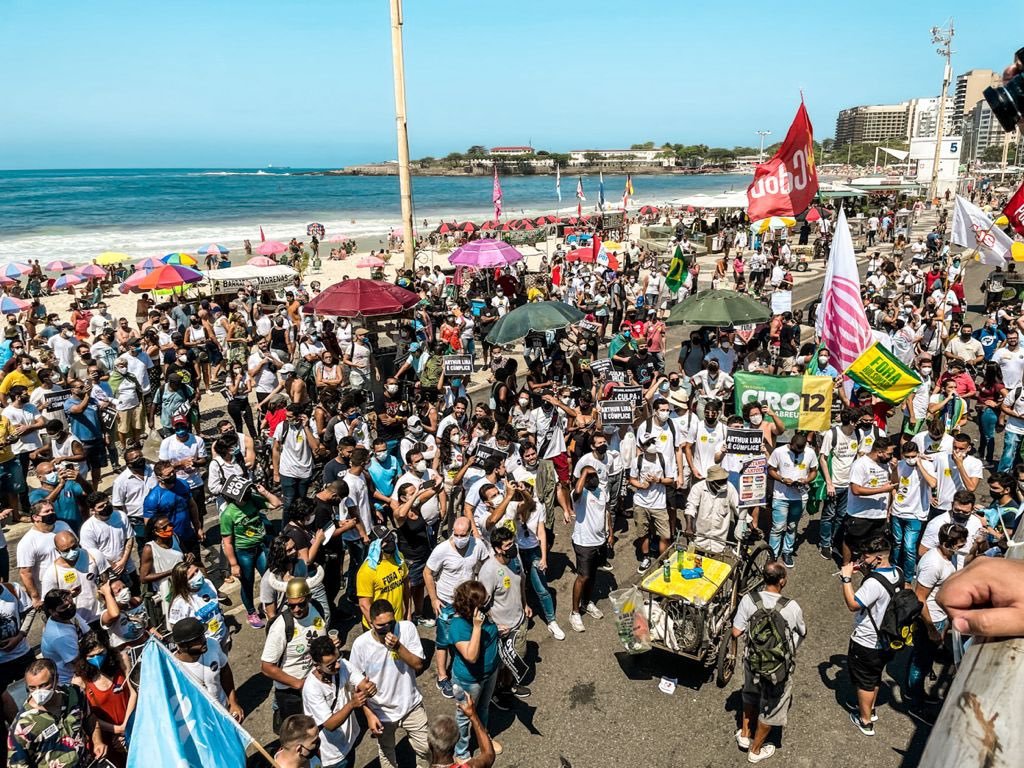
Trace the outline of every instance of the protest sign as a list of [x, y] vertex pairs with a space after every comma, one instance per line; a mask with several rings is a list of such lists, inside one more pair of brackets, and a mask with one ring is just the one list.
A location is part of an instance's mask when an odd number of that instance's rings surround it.
[[821, 431], [829, 429], [833, 386], [833, 378], [825, 376], [793, 376], [781, 377], [743, 372], [737, 372], [734, 376], [734, 396], [737, 413], [747, 402], [766, 402], [783, 423], [786, 429]]
[[476, 447], [476, 457], [482, 462], [492, 457], [497, 457], [503, 460], [508, 459], [508, 452], [495, 447], [483, 444], [478, 444]]
[[604, 358], [590, 361], [589, 366], [590, 369], [595, 376], [606, 375], [612, 368], [612, 361], [608, 358]]
[[738, 485], [739, 507], [746, 508], [760, 506], [766, 504], [767, 492], [767, 459], [763, 454], [751, 458], [743, 464], [738, 477]]
[[610, 425], [628, 425], [633, 423], [633, 406], [631, 402], [623, 400], [609, 400], [607, 401], [599, 401], [598, 406], [600, 415], [603, 424]]
[[846, 374], [858, 384], [880, 398], [891, 404], [900, 404], [921, 384], [921, 380], [896, 357], [876, 341], [856, 359], [846, 370]]
[[611, 400], [624, 401], [629, 401], [638, 406], [643, 403], [643, 388], [638, 386], [618, 386], [611, 390]]
[[610, 381], [617, 382], [623, 384], [626, 382], [626, 371], [612, 370], [608, 374], [608, 380]]
[[578, 324], [579, 330], [586, 334], [592, 335], [596, 333], [600, 330], [600, 325], [597, 323], [585, 320], [581, 320]]
[[472, 375], [473, 371], [473, 358], [469, 355], [445, 355], [443, 358], [443, 371], [446, 378], [461, 377], [468, 377]]
[[69, 390], [60, 390], [62, 391], [52, 392], [43, 396], [43, 406], [42, 411], [49, 414], [58, 413], [63, 414], [63, 410], [64, 402], [71, 397], [71, 393]]
[[727, 428], [726, 447], [728, 453], [747, 455], [762, 453], [764, 436], [761, 430], [755, 429]]

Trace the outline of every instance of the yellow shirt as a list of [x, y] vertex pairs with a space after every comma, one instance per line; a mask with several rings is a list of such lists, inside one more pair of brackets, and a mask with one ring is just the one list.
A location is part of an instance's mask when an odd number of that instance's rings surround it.
[[27, 375], [17, 368], [6, 375], [0, 383], [0, 393], [8, 394], [11, 388], [16, 385], [22, 385], [26, 387], [30, 393], [36, 388], [42, 385], [38, 377], [34, 371]]
[[7, 417], [0, 415], [0, 464], [13, 460], [15, 458], [11, 443], [17, 439], [17, 434], [11, 424]]
[[[358, 598], [369, 598], [371, 603], [379, 599], [387, 599], [394, 609], [395, 621], [404, 620], [404, 585], [409, 570], [403, 559], [401, 565], [397, 565], [388, 557], [383, 555], [376, 569], [371, 569], [368, 561], [364, 561], [357, 572], [356, 583], [356, 593]], [[363, 625], [368, 628], [368, 623], [364, 620]]]

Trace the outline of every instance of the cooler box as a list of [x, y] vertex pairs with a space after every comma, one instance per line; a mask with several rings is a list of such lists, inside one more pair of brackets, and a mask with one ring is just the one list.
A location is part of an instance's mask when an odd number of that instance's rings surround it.
[[731, 573], [732, 566], [728, 563], [691, 552], [682, 552], [682, 568], [687, 569], [701, 567], [704, 573], [703, 577], [694, 579], [685, 579], [680, 572], [680, 566], [677, 561], [677, 552], [671, 551], [666, 555], [671, 565], [671, 579], [667, 583], [663, 577], [663, 566], [665, 558], [660, 559], [657, 569], [642, 581], [642, 588], [654, 594], [666, 597], [681, 598], [690, 602], [709, 602]]
[[486, 305], [486, 301], [481, 299], [473, 299], [470, 304], [472, 315], [477, 318], [479, 318], [481, 311]]

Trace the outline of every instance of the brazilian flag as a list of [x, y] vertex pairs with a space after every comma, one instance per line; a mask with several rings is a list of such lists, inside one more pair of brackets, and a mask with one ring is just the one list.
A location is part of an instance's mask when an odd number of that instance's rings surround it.
[[687, 266], [681, 247], [677, 245], [670, 263], [668, 272], [666, 276], [666, 286], [670, 292], [674, 293], [679, 290], [682, 284]]

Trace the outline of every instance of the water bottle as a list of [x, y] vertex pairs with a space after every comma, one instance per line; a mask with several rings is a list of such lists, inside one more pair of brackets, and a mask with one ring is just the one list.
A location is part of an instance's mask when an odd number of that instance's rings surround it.
[[468, 698], [468, 693], [457, 683], [453, 681], [452, 686], [454, 699], [457, 704], [463, 704]]
[[671, 579], [671, 571], [670, 558], [666, 557], [663, 563], [663, 573], [662, 571], [663, 578], [666, 583], [670, 583]]

